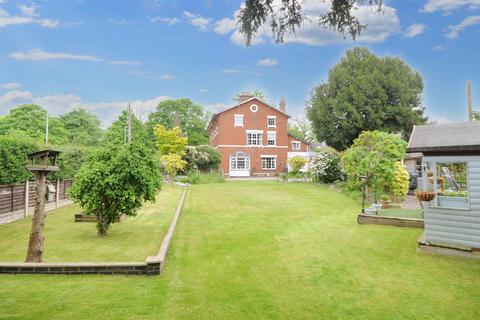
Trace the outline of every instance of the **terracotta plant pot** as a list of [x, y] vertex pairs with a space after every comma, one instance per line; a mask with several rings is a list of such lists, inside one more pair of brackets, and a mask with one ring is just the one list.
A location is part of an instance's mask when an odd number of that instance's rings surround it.
[[382, 200], [380, 201], [382, 209], [385, 209], [390, 208], [392, 201], [390, 200]]
[[436, 193], [431, 191], [417, 191], [416, 196], [420, 201], [425, 202], [429, 202], [433, 200], [436, 196]]

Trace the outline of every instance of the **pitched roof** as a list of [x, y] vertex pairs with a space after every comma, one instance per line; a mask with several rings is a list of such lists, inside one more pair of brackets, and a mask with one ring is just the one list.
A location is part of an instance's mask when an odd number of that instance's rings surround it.
[[232, 106], [228, 107], [223, 110], [218, 112], [213, 115], [208, 126], [208, 128], [209, 128], [213, 120], [220, 114], [227, 111], [235, 108], [241, 105], [251, 101], [253, 100], [257, 100], [261, 102], [271, 108], [283, 114], [289, 118], [291, 117], [289, 114], [283, 111], [269, 103], [257, 97], [253, 97], [249, 99], [236, 104]]
[[287, 133], [287, 134], [292, 137], [312, 147], [312, 143], [311, 143], [300, 137], [290, 132]]
[[427, 125], [415, 126], [412, 133], [408, 146], [407, 151], [412, 152], [480, 152], [480, 122], [468, 122], [464, 123], [432, 124]]

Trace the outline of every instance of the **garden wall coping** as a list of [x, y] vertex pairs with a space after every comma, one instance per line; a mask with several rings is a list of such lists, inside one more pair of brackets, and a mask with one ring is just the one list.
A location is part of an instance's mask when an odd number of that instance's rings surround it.
[[174, 183], [184, 187], [183, 192], [171, 223], [167, 232], [163, 239], [159, 250], [156, 256], [151, 256], [147, 257], [145, 262], [47, 262], [43, 263], [27, 262], [0, 262], [0, 273], [7, 274], [67, 274], [71, 275], [84, 274], [112, 274], [135, 275], [159, 275], [164, 264], [170, 243], [177, 225], [183, 206], [186, 195], [188, 184]]

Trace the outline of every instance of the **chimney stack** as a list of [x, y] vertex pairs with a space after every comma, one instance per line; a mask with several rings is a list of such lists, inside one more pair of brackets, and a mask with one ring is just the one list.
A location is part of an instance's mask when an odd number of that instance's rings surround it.
[[282, 96], [279, 103], [279, 107], [281, 111], [286, 112], [286, 102], [283, 96]]
[[253, 94], [252, 94], [248, 92], [245, 92], [241, 93], [238, 97], [238, 103], [241, 103], [254, 97]]
[[469, 122], [473, 121], [473, 117], [472, 102], [471, 88], [471, 84], [470, 80], [467, 80], [466, 88], [467, 92], [467, 106], [468, 120]]

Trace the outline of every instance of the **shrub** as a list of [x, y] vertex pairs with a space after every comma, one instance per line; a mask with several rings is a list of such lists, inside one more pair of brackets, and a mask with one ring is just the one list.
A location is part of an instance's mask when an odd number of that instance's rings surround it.
[[403, 200], [406, 195], [407, 195], [409, 187], [410, 182], [410, 178], [409, 174], [404, 165], [400, 162], [395, 162], [395, 169], [394, 178], [390, 187], [390, 191], [394, 196], [396, 201]]
[[70, 191], [70, 195], [74, 201], [80, 204], [86, 214], [94, 214], [97, 218], [98, 236], [105, 236], [110, 225], [116, 221], [123, 214], [130, 216], [136, 215], [136, 211], [142, 206], [143, 201], [154, 201], [156, 193], [160, 186], [159, 166], [151, 150], [141, 143], [132, 142], [126, 145], [114, 146], [100, 149], [93, 153], [89, 160], [79, 171], [75, 176], [74, 183]]
[[184, 182], [192, 184], [200, 184], [217, 183], [221, 183], [225, 182], [225, 178], [224, 177], [221, 173], [217, 171], [217, 172], [204, 173], [197, 171], [191, 171], [188, 175], [179, 181]]
[[380, 195], [380, 200], [383, 201], [388, 201], [390, 200], [390, 196], [387, 194], [384, 194]]
[[307, 162], [308, 161], [304, 158], [297, 156], [294, 157], [287, 160], [291, 168], [290, 172], [293, 174], [297, 174]]
[[53, 180], [59, 179], [58, 180], [72, 179], [79, 170], [83, 164], [87, 163], [87, 159], [92, 150], [90, 148], [82, 146], [61, 146], [57, 148], [60, 152], [58, 161], [59, 171], [54, 172], [48, 177]]
[[185, 159], [187, 163], [186, 168], [188, 171], [197, 170], [206, 171], [211, 170], [215, 170], [219, 168], [221, 161], [221, 153], [217, 150], [210, 146], [206, 145], [199, 146], [187, 146], [185, 150], [186, 152]]
[[21, 137], [17, 135], [8, 135], [6, 136], [0, 136], [0, 184], [7, 184], [22, 183], [34, 177], [32, 176], [26, 167], [28, 154], [36, 151], [40, 148], [35, 141], [26, 137]]
[[178, 172], [184, 170], [186, 163], [186, 161], [182, 160], [181, 156], [177, 154], [167, 154], [160, 157], [164, 168], [165, 173], [171, 177], [175, 177]]
[[314, 181], [324, 183], [333, 183], [341, 178], [340, 161], [339, 156], [335, 153], [325, 151], [321, 151], [316, 154], [313, 159], [310, 169]]

